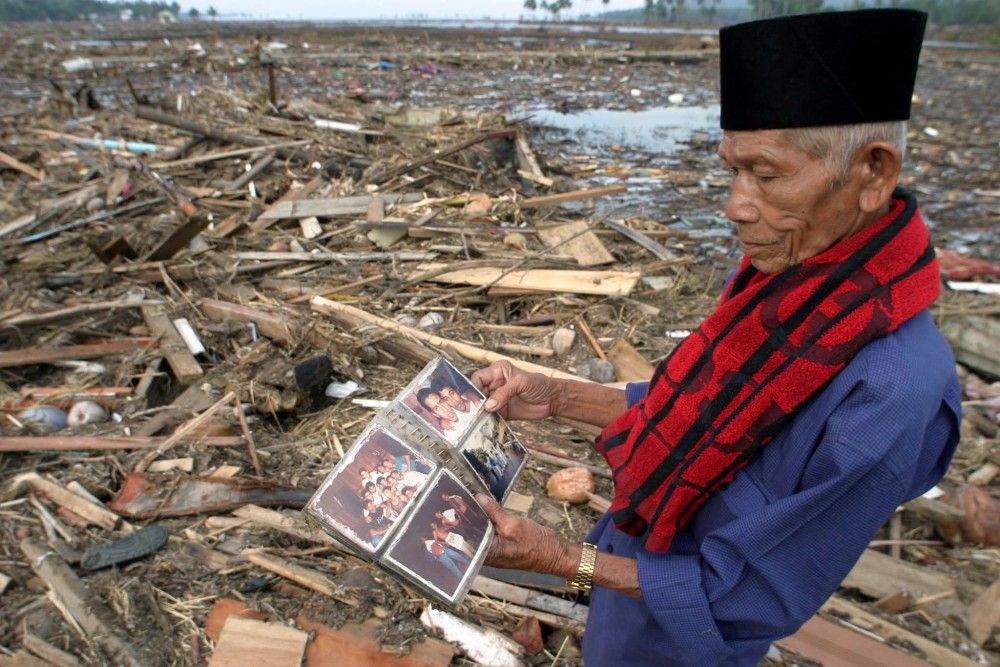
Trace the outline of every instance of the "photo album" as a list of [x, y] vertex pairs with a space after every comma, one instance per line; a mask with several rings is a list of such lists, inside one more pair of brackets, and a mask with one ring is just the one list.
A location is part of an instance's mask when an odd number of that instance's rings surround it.
[[429, 596], [450, 605], [457, 605], [466, 593], [488, 550], [492, 536], [492, 525], [473, 494], [485, 492], [502, 504], [524, 466], [528, 454], [501, 417], [484, 411], [485, 396], [447, 360], [439, 357], [428, 364], [407, 388], [377, 414], [303, 508], [307, 518], [358, 555], [413, 584]]

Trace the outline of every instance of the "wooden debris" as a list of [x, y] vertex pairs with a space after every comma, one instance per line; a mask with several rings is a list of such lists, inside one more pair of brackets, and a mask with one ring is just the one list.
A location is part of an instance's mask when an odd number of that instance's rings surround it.
[[378, 640], [378, 622], [370, 620], [362, 624], [348, 623], [337, 629], [315, 622], [300, 614], [296, 620], [298, 626], [310, 633], [312, 637], [306, 651], [303, 667], [448, 667], [456, 651], [450, 644], [432, 637], [408, 645], [409, 652], [404, 655], [394, 655], [383, 651]]
[[946, 319], [941, 325], [941, 330], [950, 343], [958, 361], [976, 370], [991, 379], [1000, 379], [1000, 355], [996, 341], [1000, 339], [1000, 322], [995, 318], [969, 316], [965, 317]]
[[978, 597], [968, 609], [970, 636], [980, 645], [985, 644], [990, 637], [994, 628], [1000, 623], [1000, 580], [997, 580]]
[[151, 339], [139, 338], [137, 339], [112, 339], [100, 342], [51, 348], [31, 348], [8, 351], [0, 351], [0, 368], [22, 366], [34, 364], [43, 364], [72, 359], [91, 359], [117, 355], [144, 348], [151, 343]]
[[9, 585], [11, 581], [10, 577], [2, 572], [0, 572], [0, 595], [3, 595]]
[[23, 646], [29, 651], [43, 659], [47, 663], [55, 667], [81, 667], [80, 661], [72, 655], [56, 647], [29, 631], [25, 631], [22, 637]]
[[307, 633], [287, 626], [234, 616], [230, 616], [223, 628], [208, 667], [245, 667], [252, 664], [263, 665], [270, 667], [300, 667], [309, 637]]
[[13, 494], [19, 495], [29, 490], [42, 495], [57, 504], [89, 522], [106, 530], [113, 530], [120, 528], [130, 530], [127, 524], [116, 514], [86, 498], [79, 496], [60, 485], [33, 472], [20, 474], [12, 479], [8, 485]]
[[[0, 452], [80, 451], [95, 450], [156, 449], [167, 439], [136, 436], [128, 437], [64, 436], [18, 436], [4, 437], [0, 436]], [[201, 445], [212, 447], [227, 447], [244, 445], [245, 440], [240, 437], [208, 437], [194, 434], [190, 435], [186, 434], [180, 437], [180, 442], [196, 442]]]
[[224, 626], [229, 618], [234, 615], [244, 618], [261, 621], [269, 621], [271, 616], [268, 612], [254, 610], [247, 606], [244, 602], [230, 598], [221, 598], [214, 602], [205, 620], [204, 628], [206, 636], [211, 640], [217, 642]]
[[[304, 587], [318, 592], [350, 606], [358, 606], [358, 600], [341, 590], [333, 580], [314, 570], [296, 564], [288, 560], [256, 550], [243, 551], [243, 557], [250, 563], [288, 579]], [[385, 616], [385, 611], [380, 615]]]
[[557, 377], [580, 380], [576, 376], [560, 371], [496, 353], [471, 345], [451, 340], [410, 327], [389, 319], [380, 317], [354, 307], [317, 296], [312, 298], [310, 303], [313, 310], [327, 315], [336, 316], [341, 321], [354, 326], [365, 325], [374, 325], [389, 331], [394, 331], [407, 337], [426, 342], [434, 346], [459, 355], [476, 362], [486, 364], [502, 360], [510, 361], [513, 365], [530, 372], [538, 372], [550, 377]]
[[1, 151], [0, 152], [0, 164], [4, 165], [10, 168], [21, 172], [39, 181], [45, 181], [45, 172], [34, 168]]
[[[259, 216], [258, 220], [300, 219], [311, 217], [331, 217], [367, 214], [373, 196], [351, 196], [331, 199], [292, 200], [283, 202], [272, 207]], [[418, 193], [408, 193], [400, 195], [379, 195], [378, 197], [384, 204], [408, 204], [423, 201], [423, 195]]]
[[924, 637], [884, 620], [841, 598], [833, 596], [823, 605], [822, 610], [840, 617], [845, 617], [852, 622], [884, 639], [907, 642], [923, 653], [931, 664], [952, 667], [973, 667], [979, 664], [956, 652], [942, 646]]
[[953, 580], [949, 577], [891, 557], [868, 548], [843, 582], [843, 586], [858, 589], [870, 597], [881, 598], [900, 592], [916, 596], [923, 596], [946, 592], [954, 594], [955, 588]]
[[71, 622], [82, 628], [89, 638], [102, 648], [113, 661], [131, 667], [144, 667], [149, 664], [119, 630], [120, 625], [114, 614], [103, 601], [94, 596], [61, 557], [33, 539], [27, 538], [20, 542], [21, 549], [35, 574], [46, 583], [51, 594], [58, 602], [57, 607]]
[[520, 209], [529, 209], [556, 205], [569, 202], [598, 198], [626, 192], [628, 187], [622, 185], [609, 186], [593, 188], [536, 197], [522, 200], [516, 203]]
[[669, 262], [677, 261], [679, 258], [674, 252], [666, 248], [659, 243], [650, 238], [640, 231], [627, 226], [621, 223], [609, 220], [604, 220], [603, 224], [633, 241], [650, 252], [655, 256], [661, 260]]
[[[638, 272], [610, 271], [582, 271], [547, 269], [521, 270], [511, 270], [489, 267], [480, 267], [440, 273], [429, 279], [435, 282], [516, 289], [537, 292], [571, 292], [582, 294], [624, 296], [630, 293], [641, 276]], [[445, 264], [423, 264], [418, 267], [418, 273], [435, 271], [446, 268]]]
[[580, 266], [586, 267], [602, 265], [614, 262], [614, 258], [596, 235], [591, 231], [588, 223], [583, 220], [551, 227], [538, 227], [538, 236], [547, 247], [555, 250], [557, 254], [575, 259]]
[[156, 305], [143, 305], [141, 309], [144, 320], [153, 336], [159, 340], [159, 347], [177, 379], [183, 384], [190, 384], [202, 376], [204, 372], [199, 363], [193, 356], [167, 315], [162, 306]]
[[144, 472], [153, 461], [182, 440], [190, 433], [196, 431], [200, 426], [213, 417], [216, 412], [236, 397], [235, 392], [229, 392], [194, 419], [181, 426], [174, 434], [157, 445], [152, 451], [145, 455], [136, 467], [135, 472]]
[[796, 652], [826, 667], [881, 667], [887, 665], [898, 667], [927, 667], [928, 663], [894, 649], [881, 642], [817, 616], [811, 619], [793, 635], [777, 642], [782, 647]]
[[607, 351], [607, 358], [614, 366], [617, 380], [621, 382], [648, 381], [653, 377], [654, 367], [646, 361], [644, 357], [626, 340], [622, 337]]

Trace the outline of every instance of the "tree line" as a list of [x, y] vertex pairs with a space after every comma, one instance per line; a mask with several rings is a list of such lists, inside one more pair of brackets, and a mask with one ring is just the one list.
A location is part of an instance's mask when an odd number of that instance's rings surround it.
[[[837, 9], [855, 9], [879, 7], [897, 7], [917, 9], [927, 12], [932, 23], [941, 24], [990, 24], [1000, 22], [1000, 3], [996, 0], [853, 0], [846, 6], [833, 7], [824, 5], [824, 0], [748, 0], [748, 5], [752, 18], [760, 19], [795, 14]], [[645, 0], [641, 16], [649, 20], [675, 21], [693, 10], [710, 20], [714, 19], [719, 11], [720, 0], [694, 0], [693, 6], [686, 0]], [[573, 0], [524, 0], [524, 7], [532, 11], [542, 10], [557, 18], [561, 12], [572, 7]], [[606, 6], [609, 0], [601, 0]]]
[[[66, 21], [84, 19], [93, 16], [118, 18], [123, 11], [130, 11], [133, 18], [137, 20], [150, 20], [158, 18], [161, 12], [168, 11], [176, 17], [181, 14], [182, 8], [178, 2], [145, 1], [141, 0], [112, 2], [107, 0], [0, 0], [0, 21]], [[186, 12], [192, 18], [199, 18], [200, 12], [193, 7]], [[217, 11], [211, 6], [206, 13], [211, 18], [217, 17]]]

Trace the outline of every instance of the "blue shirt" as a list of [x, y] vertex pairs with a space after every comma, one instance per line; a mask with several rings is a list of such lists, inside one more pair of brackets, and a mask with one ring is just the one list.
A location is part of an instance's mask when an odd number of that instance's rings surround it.
[[[794, 633], [833, 594], [875, 534], [900, 504], [929, 490], [944, 475], [959, 438], [961, 397], [951, 350], [925, 310], [891, 334], [867, 344], [824, 390], [802, 406], [789, 425], [736, 476], [731, 485], [708, 500], [666, 553], [646, 553], [639, 540], [617, 530], [606, 513], [586, 539], [602, 552], [637, 559], [642, 601], [601, 587], [593, 589], [583, 646], [586, 667], [756, 665], [773, 641]], [[630, 405], [645, 396], [645, 383], [627, 386]]]

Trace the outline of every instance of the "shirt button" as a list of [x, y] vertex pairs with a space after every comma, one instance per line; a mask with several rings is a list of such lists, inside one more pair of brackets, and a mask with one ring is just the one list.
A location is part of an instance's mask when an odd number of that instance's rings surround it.
[[607, 552], [609, 553], [613, 553], [614, 550], [613, 545], [609, 544], [607, 546]]

